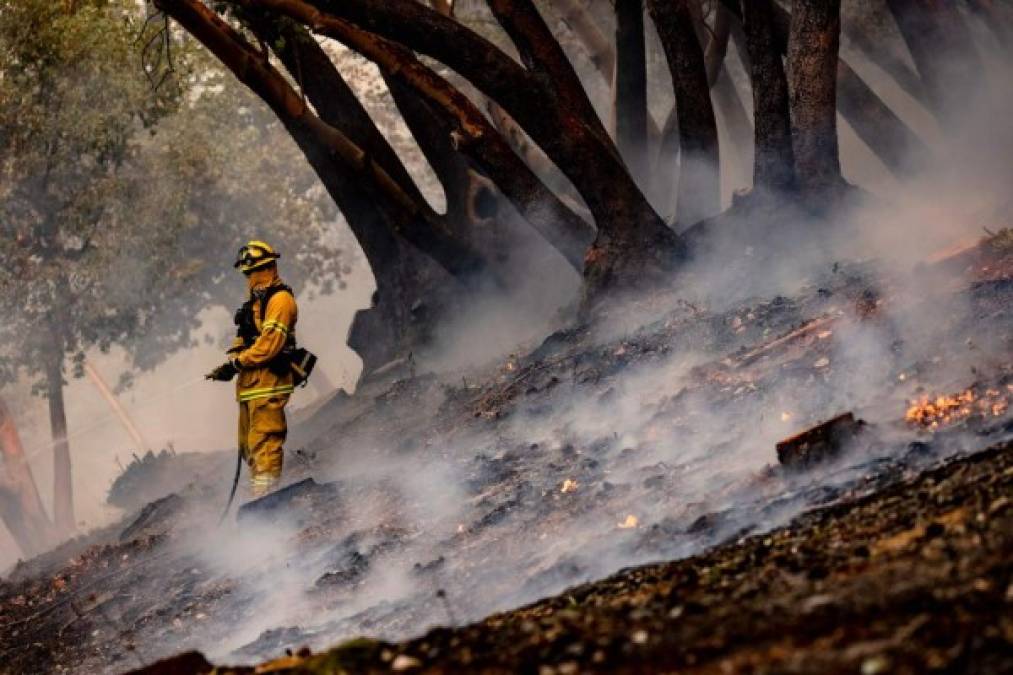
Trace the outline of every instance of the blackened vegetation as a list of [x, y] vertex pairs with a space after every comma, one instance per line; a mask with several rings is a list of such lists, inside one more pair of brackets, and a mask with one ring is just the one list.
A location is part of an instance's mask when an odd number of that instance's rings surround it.
[[[299, 428], [288, 489], [252, 508], [260, 517], [243, 519], [240, 532], [207, 532], [221, 507], [224, 470], [209, 470], [176, 497], [151, 504], [118, 527], [16, 568], [0, 589], [0, 651], [13, 671], [44, 672], [64, 665], [79, 673], [134, 668], [198, 645], [221, 663], [249, 663], [309, 645], [318, 650], [358, 634], [403, 640], [436, 623], [460, 625], [640, 563], [688, 558], [668, 566], [644, 568], [466, 628], [439, 631], [403, 645], [359, 641], [323, 658], [352, 670], [390, 669], [398, 653], [449, 671], [480, 665], [516, 670], [539, 663], [635, 671], [670, 652], [686, 667], [720, 658], [774, 658], [791, 639], [803, 664], [818, 668], [827, 612], [843, 618], [828, 651], [851, 665], [871, 658], [917, 658], [956, 659], [936, 642], [952, 635], [952, 653], [992, 659], [994, 604], [1006, 589], [997, 561], [1009, 559], [1007, 538], [968, 553], [966, 537], [996, 537], [1003, 529], [1005, 478], [1012, 424], [1008, 407], [983, 409], [933, 431], [904, 419], [911, 398], [968, 389], [1006, 401], [1013, 391], [1009, 337], [1013, 332], [1009, 248], [1001, 235], [972, 250], [924, 267], [925, 287], [937, 291], [911, 299], [904, 284], [869, 265], [833, 264], [797, 294], [739, 301], [719, 310], [655, 295], [600, 323], [560, 332], [531, 352], [459, 378], [428, 375], [373, 383], [351, 397], [337, 397]], [[869, 423], [862, 433], [801, 470], [778, 467], [774, 443], [812, 427], [843, 406]], [[942, 544], [953, 547], [952, 558], [919, 551]], [[766, 535], [814, 507], [830, 508]], [[882, 576], [898, 573], [910, 584], [889, 588]], [[984, 636], [981, 643], [965, 641], [974, 629]], [[226, 467], [231, 452], [208, 461]], [[750, 651], [749, 644], [774, 644], [767, 651]], [[958, 568], [946, 582], [943, 564]], [[848, 352], [866, 342], [875, 350]]]
[[806, 672], [878, 672], [879, 667], [911, 672], [950, 668], [962, 672], [1000, 672], [1011, 667], [1006, 615], [1013, 527], [1013, 446], [1007, 443], [975, 456], [951, 461], [918, 477], [901, 479], [873, 494], [808, 514], [788, 527], [723, 546], [701, 557], [629, 570], [602, 581], [572, 588], [559, 596], [455, 630], [438, 629], [407, 643], [373, 645], [367, 654], [337, 650], [302, 660], [288, 673], [332, 672], [338, 664], [349, 672], [385, 672], [402, 653], [416, 659], [422, 672], [525, 672], [552, 667], [555, 672], [642, 672], [675, 668], [683, 672], [710, 672], [715, 666], [729, 672], [750, 672], [758, 668]]
[[[749, 209], [733, 210], [727, 217], [758, 241], [772, 241], [785, 256], [793, 245], [770, 228], [799, 209], [832, 215], [850, 191], [841, 174], [835, 114], [841, 113], [865, 144], [899, 179], [926, 165], [932, 151], [840, 55], [841, 2], [723, 2], [621, 0], [606, 14], [575, 0], [537, 5], [531, 1], [452, 3], [409, 0], [231, 0], [209, 6], [194, 0], [156, 0], [153, 4], [204, 45], [278, 115], [340, 209], [362, 248], [378, 284], [372, 307], [358, 316], [349, 343], [364, 357], [366, 376], [432, 341], [434, 326], [489, 289], [517, 289], [534, 278], [558, 284], [559, 256], [583, 278], [582, 309], [589, 312], [632, 293], [692, 283], [679, 275], [700, 239], [681, 236], [703, 220], [719, 217], [722, 154], [717, 133], [722, 122], [733, 145], [749, 145], [749, 117], [741, 101], [753, 99], [754, 193], [774, 212], [757, 220]], [[893, 17], [900, 33], [870, 37], [859, 25], [852, 44], [931, 108], [945, 127], [956, 121], [952, 111], [967, 105], [985, 80], [979, 45], [960, 12], [945, 3], [891, 0], [880, 11]], [[443, 189], [447, 209], [436, 213], [371, 120], [314, 34], [334, 39], [376, 64], [396, 106]], [[596, 109], [605, 109], [569, 59], [581, 51], [610, 84], [614, 124], [605, 124]], [[648, 112], [648, 91], [669, 87], [676, 102], [661, 129]], [[669, 71], [651, 80], [645, 52], [651, 22], [660, 39]], [[728, 40], [749, 72], [751, 96], [740, 95], [727, 70]], [[1007, 12], [972, 2], [1000, 39], [1009, 32]], [[897, 46], [911, 51], [915, 70], [895, 56]], [[509, 43], [502, 48], [489, 37], [495, 33]], [[557, 30], [560, 18], [574, 34]]]

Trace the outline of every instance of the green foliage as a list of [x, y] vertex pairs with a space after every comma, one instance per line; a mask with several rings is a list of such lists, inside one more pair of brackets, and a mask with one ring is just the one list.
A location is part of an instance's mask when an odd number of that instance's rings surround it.
[[0, 6], [0, 309], [6, 319], [0, 327], [0, 375], [10, 375], [16, 365], [41, 376], [47, 363], [67, 357], [80, 366], [86, 349], [126, 346], [138, 368], [151, 368], [175, 350], [192, 345], [200, 329], [197, 317], [202, 309], [216, 304], [230, 308], [241, 300], [245, 283], [230, 266], [237, 248], [252, 237], [270, 239], [282, 252], [285, 279], [298, 288], [308, 280], [327, 293], [348, 269], [335, 228], [336, 211], [284, 130], [260, 104], [191, 41], [172, 40], [174, 72], [155, 92], [141, 67], [141, 49], [156, 26], [146, 26], [137, 4], [129, 0], [61, 2], [22, 0]]

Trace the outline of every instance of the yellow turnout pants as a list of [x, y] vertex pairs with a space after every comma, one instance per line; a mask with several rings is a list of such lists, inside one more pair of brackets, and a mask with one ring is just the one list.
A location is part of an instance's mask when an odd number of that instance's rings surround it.
[[239, 448], [250, 469], [250, 482], [252, 495], [257, 498], [267, 493], [280, 480], [283, 463], [283, 445], [287, 435], [287, 425], [284, 409], [290, 397], [287, 393], [239, 402]]

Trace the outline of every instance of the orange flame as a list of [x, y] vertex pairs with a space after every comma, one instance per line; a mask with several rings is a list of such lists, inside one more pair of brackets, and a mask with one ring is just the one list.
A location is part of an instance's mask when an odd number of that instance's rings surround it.
[[1007, 411], [1009, 403], [1004, 394], [999, 390], [989, 388], [979, 397], [972, 388], [951, 396], [941, 395], [935, 397], [923, 396], [910, 402], [910, 406], [906, 412], [905, 419], [909, 424], [933, 430], [960, 422], [974, 416], [986, 417], [1003, 415]]

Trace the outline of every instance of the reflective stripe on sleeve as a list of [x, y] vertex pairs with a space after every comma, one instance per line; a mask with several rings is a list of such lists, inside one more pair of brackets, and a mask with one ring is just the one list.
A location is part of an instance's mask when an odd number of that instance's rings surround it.
[[264, 324], [260, 328], [260, 332], [263, 332], [265, 330], [269, 330], [274, 329], [287, 334], [289, 333], [289, 327], [280, 321], [264, 321]]
[[280, 394], [290, 394], [294, 392], [294, 386], [290, 384], [288, 385], [281, 385], [274, 387], [253, 389], [241, 392], [237, 396], [238, 402], [244, 402], [257, 399], [264, 398]]

